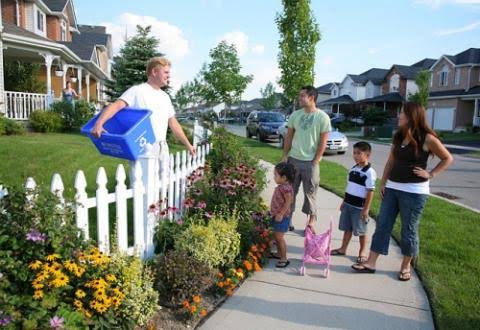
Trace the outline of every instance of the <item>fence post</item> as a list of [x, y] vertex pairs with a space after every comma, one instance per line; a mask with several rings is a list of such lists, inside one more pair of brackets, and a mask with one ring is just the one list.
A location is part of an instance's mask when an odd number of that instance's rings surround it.
[[141, 258], [144, 258], [145, 253], [144, 234], [144, 195], [145, 191], [142, 180], [142, 167], [140, 161], [136, 161], [133, 165], [133, 169], [132, 170], [133, 174], [132, 183], [134, 211], [134, 241], [135, 249], [136, 253], [140, 255]]
[[117, 181], [115, 193], [116, 207], [116, 225], [117, 243], [119, 251], [126, 252], [128, 248], [128, 242], [127, 219], [127, 193], [126, 195], [127, 188], [125, 184], [126, 174], [123, 165], [119, 164], [117, 168], [116, 175], [116, 181]]
[[106, 187], [107, 181], [107, 176], [104, 168], [100, 167], [97, 173], [96, 183], [98, 187], [96, 191], [97, 220], [97, 238], [98, 242], [99, 250], [105, 253], [109, 253], [109, 220], [108, 197], [108, 191]]
[[142, 222], [144, 238], [144, 258], [148, 258], [152, 256], [154, 251], [153, 240], [153, 231], [155, 223], [155, 213], [149, 212], [150, 206], [156, 204], [159, 199], [158, 193], [160, 188], [157, 185], [159, 181], [158, 179], [160, 166], [159, 161], [159, 156], [160, 148], [158, 144], [153, 145], [147, 145], [146, 152], [140, 156], [137, 162], [141, 165], [143, 176], [143, 185], [145, 192], [143, 207], [143, 224]]
[[86, 191], [86, 187], [87, 185], [84, 173], [81, 169], [76, 174], [74, 186], [76, 190], [75, 200], [76, 204], [76, 223], [78, 228], [83, 231], [84, 236], [85, 240], [89, 240], [89, 233], [88, 212], [87, 201], [88, 197]]

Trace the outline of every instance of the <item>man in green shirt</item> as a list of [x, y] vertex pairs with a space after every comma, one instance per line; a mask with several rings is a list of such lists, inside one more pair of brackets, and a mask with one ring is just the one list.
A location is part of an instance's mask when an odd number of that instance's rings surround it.
[[[308, 225], [313, 231], [313, 223], [316, 219], [316, 196], [320, 180], [319, 165], [326, 146], [328, 134], [331, 130], [331, 125], [329, 116], [321, 110], [316, 108], [316, 103], [318, 92], [313, 86], [304, 86], [299, 94], [299, 103], [302, 108], [292, 113], [289, 118], [288, 123], [288, 131], [284, 143], [283, 161], [287, 161], [295, 166], [296, 170], [295, 182], [293, 186], [294, 192], [294, 196], [293, 203], [291, 208], [293, 213], [300, 184], [302, 182], [305, 197], [302, 210], [308, 217]], [[295, 229], [291, 225], [290, 230]]]

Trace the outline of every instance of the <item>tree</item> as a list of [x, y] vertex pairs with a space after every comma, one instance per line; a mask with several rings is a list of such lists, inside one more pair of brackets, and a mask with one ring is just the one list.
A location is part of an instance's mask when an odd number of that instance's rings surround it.
[[428, 70], [423, 70], [418, 73], [415, 79], [416, 84], [418, 88], [417, 92], [409, 96], [409, 101], [416, 102], [420, 103], [421, 104], [427, 109], [429, 93], [430, 79], [431, 78], [430, 73]]
[[156, 50], [160, 41], [154, 37], [150, 36], [151, 26], [143, 27], [137, 24], [137, 32], [135, 36], [127, 40], [125, 44], [121, 49], [118, 56], [114, 56], [114, 62], [112, 68], [112, 80], [106, 82], [106, 92], [113, 100], [122, 95], [124, 91], [132, 86], [146, 81], [146, 65], [149, 59], [156, 56], [164, 56]]
[[273, 109], [276, 105], [276, 99], [275, 88], [274, 86], [271, 82], [267, 83], [267, 84], [264, 89], [260, 88], [260, 92], [262, 96], [262, 100], [261, 105], [266, 109]]
[[177, 92], [175, 96], [175, 103], [179, 109], [184, 109], [191, 106], [195, 107], [199, 105], [200, 103], [204, 101], [203, 89], [203, 85], [200, 79], [196, 77], [192, 82], [188, 81], [181, 86]]
[[240, 74], [241, 66], [235, 46], [222, 41], [214, 48], [209, 53], [212, 60], [210, 64], [204, 64], [200, 73], [204, 83], [201, 93], [207, 102], [212, 103], [216, 103], [225, 102], [226, 105], [230, 105], [240, 100], [240, 98], [247, 86], [253, 79], [252, 75], [245, 75]]
[[313, 71], [315, 62], [315, 48], [321, 37], [318, 25], [310, 10], [310, 0], [282, 0], [284, 11], [276, 16], [276, 21], [280, 34], [279, 47], [280, 49], [278, 57], [279, 65], [281, 72], [281, 77], [278, 84], [284, 89], [284, 93], [293, 105], [293, 111], [295, 108], [295, 101], [301, 88], [306, 85], [313, 85], [314, 81]]
[[13, 62], [5, 61], [4, 64], [4, 72], [5, 90], [12, 91], [35, 93], [46, 93], [46, 88], [45, 84], [41, 82], [38, 78], [41, 70], [41, 65], [38, 63], [31, 63], [19, 61], [11, 61]]

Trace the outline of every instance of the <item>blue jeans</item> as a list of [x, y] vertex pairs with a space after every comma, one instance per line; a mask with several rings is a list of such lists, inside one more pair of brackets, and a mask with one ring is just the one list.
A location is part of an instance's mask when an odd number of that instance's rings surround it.
[[406, 192], [394, 189], [386, 188], [383, 200], [381, 204], [380, 212], [376, 222], [376, 229], [372, 238], [371, 251], [381, 254], [387, 255], [391, 233], [397, 216], [400, 212], [401, 222], [401, 240], [400, 245], [403, 256], [417, 256], [419, 251], [419, 247], [418, 226], [428, 195], [411, 193]]

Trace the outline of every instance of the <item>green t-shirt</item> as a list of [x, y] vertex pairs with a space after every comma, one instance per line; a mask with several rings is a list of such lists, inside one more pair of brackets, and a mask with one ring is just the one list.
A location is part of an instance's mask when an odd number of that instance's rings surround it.
[[310, 113], [306, 113], [302, 108], [292, 113], [289, 118], [288, 123], [288, 128], [293, 128], [294, 132], [292, 144], [289, 154], [290, 157], [304, 161], [311, 161], [314, 159], [320, 139], [320, 134], [331, 131], [331, 125], [329, 116], [324, 111], [317, 109], [317, 111]]

